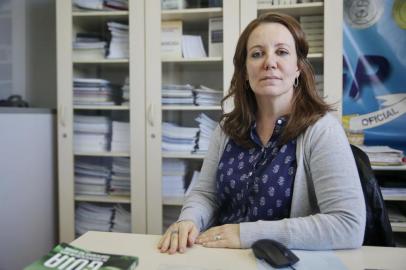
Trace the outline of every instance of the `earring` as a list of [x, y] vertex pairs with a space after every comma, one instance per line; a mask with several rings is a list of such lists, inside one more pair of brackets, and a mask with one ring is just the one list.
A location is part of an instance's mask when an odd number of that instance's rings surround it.
[[299, 83], [298, 77], [296, 77], [294, 81], [293, 87], [296, 88], [298, 87]]

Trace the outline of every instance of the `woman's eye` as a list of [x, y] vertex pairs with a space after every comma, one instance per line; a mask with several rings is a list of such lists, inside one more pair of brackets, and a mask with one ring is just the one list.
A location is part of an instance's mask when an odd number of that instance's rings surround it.
[[277, 53], [279, 55], [287, 55], [290, 53], [288, 51], [284, 50], [278, 50]]
[[257, 58], [261, 56], [263, 54], [260, 52], [254, 52], [250, 55], [254, 58]]

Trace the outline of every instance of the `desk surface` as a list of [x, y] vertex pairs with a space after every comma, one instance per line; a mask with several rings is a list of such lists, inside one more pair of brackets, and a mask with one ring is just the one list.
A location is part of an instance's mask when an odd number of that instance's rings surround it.
[[[156, 245], [160, 237], [156, 235], [127, 234], [117, 233], [95, 232], [88, 232], [79, 238], [73, 241], [72, 245], [93, 251], [98, 252], [136, 256], [140, 258], [140, 263], [136, 270], [157, 270], [160, 265], [191, 265], [210, 270], [226, 269], [241, 270], [257, 269], [254, 255], [250, 249], [223, 249], [207, 248], [197, 245], [190, 249], [184, 254], [178, 254], [170, 255], [161, 253], [157, 250]], [[366, 269], [383, 270], [406, 270], [406, 248], [394, 248], [372, 247], [365, 246], [356, 250], [342, 250], [334, 252], [350, 270], [362, 270]]]

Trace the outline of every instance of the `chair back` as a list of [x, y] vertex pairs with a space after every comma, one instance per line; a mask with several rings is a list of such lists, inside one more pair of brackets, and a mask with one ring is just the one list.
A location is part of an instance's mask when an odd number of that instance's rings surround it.
[[363, 245], [378, 246], [386, 246], [391, 247], [395, 246], [393, 236], [392, 230], [385, 205], [380, 188], [374, 174], [367, 154], [357, 147], [351, 144], [351, 149], [353, 153], [358, 171], [364, 196], [366, 207], [366, 224]]

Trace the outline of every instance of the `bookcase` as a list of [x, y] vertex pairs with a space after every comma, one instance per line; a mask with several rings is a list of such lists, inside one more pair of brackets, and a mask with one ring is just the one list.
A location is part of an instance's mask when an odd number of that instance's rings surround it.
[[[88, 202], [99, 205], [109, 205], [120, 204], [125, 206], [131, 212], [131, 232], [146, 233], [146, 215], [145, 156], [146, 150], [144, 129], [145, 125], [145, 74], [144, 1], [139, 0], [129, 1], [129, 11], [117, 11], [109, 10], [98, 11], [76, 10], [71, 0], [62, 0], [56, 2], [57, 34], [57, 68], [58, 150], [59, 230], [59, 241], [64, 242], [69, 242], [75, 238], [75, 209], [80, 202]], [[77, 159], [81, 158], [107, 160], [117, 157], [130, 158], [130, 190], [129, 195], [75, 195], [75, 166]], [[81, 151], [75, 148], [74, 120], [77, 115], [104, 116], [124, 121], [129, 123], [129, 148], [125, 151], [110, 151], [107, 147], [106, 151]], [[106, 23], [112, 21], [118, 21], [129, 25], [129, 57], [116, 59], [83, 57], [73, 57], [73, 46], [75, 34], [78, 30], [82, 31], [95, 32], [103, 36], [107, 36], [107, 28]], [[115, 84], [122, 84], [128, 75], [129, 84], [129, 105], [78, 105], [74, 105], [73, 90], [73, 79], [78, 76], [85, 78], [95, 78], [106, 79]]]
[[[399, 166], [372, 166], [375, 175], [378, 181], [381, 186], [385, 186], [404, 187], [404, 185], [400, 182], [405, 180], [406, 170], [406, 165]], [[404, 216], [404, 212], [406, 209], [406, 195], [402, 192], [398, 192], [386, 194], [383, 191], [383, 196], [386, 205], [388, 209], [396, 209], [400, 210], [401, 215]], [[406, 222], [391, 221], [392, 230], [395, 237], [395, 241], [397, 246], [406, 246]], [[391, 211], [389, 211], [390, 220], [391, 218]]]
[[[162, 127], [163, 123], [172, 123], [184, 127], [198, 127], [196, 119], [202, 112], [214, 120], [218, 120], [221, 112], [220, 104], [212, 105], [176, 104], [162, 104], [161, 93], [161, 88], [165, 85], [175, 84], [180, 85], [190, 84], [196, 87], [203, 85], [219, 91], [224, 95], [227, 91], [233, 70], [232, 58], [239, 33], [239, 2], [232, 0], [223, 0], [222, 6], [165, 10], [161, 9], [160, 3], [154, 3], [146, 15], [146, 25], [154, 27], [154, 31], [147, 28], [146, 47], [151, 48], [157, 40], [161, 40], [161, 24], [172, 21], [181, 21], [183, 35], [197, 35], [202, 37], [203, 42], [207, 57], [158, 57], [147, 54], [146, 63], [156, 66], [155, 73], [161, 73], [159, 80], [156, 75], [151, 79], [146, 81], [151, 84], [146, 96], [147, 110], [147, 203], [148, 233], [161, 233], [171, 222], [175, 221], [177, 216], [180, 211], [184, 196], [180, 194], [173, 196], [164, 193], [168, 185], [164, 176], [165, 162], [183, 162], [186, 166], [186, 173], [183, 178], [183, 184], [186, 189], [189, 184], [194, 170], [199, 171], [204, 157], [204, 153], [191, 151], [163, 150], [160, 143], [165, 140], [165, 132]], [[220, 56], [211, 57], [209, 53], [209, 20], [214, 18], [222, 18], [223, 22], [222, 38], [223, 42], [223, 49]], [[154, 49], [160, 51], [160, 47], [155, 45]], [[160, 18], [159, 22], [155, 18]]]
[[[204, 157], [204, 151], [182, 151], [162, 149], [163, 141], [169, 140], [165, 137], [164, 123], [171, 123], [184, 127], [198, 127], [197, 117], [202, 113], [217, 121], [222, 111], [219, 105], [171, 104], [162, 104], [162, 88], [166, 85], [181, 85], [190, 84], [196, 87], [203, 85], [221, 92], [222, 97], [227, 93], [233, 72], [233, 57], [239, 34], [249, 22], [261, 13], [272, 10], [289, 13], [295, 16], [304, 15], [324, 15], [324, 51], [310, 56], [317, 70], [324, 75], [324, 86], [323, 93], [328, 102], [336, 104], [338, 117], [341, 116], [342, 32], [341, 22], [342, 1], [329, 1], [280, 6], [262, 6], [251, 0], [223, 0], [221, 6], [167, 10], [162, 10], [160, 1], [129, 0], [129, 11], [77, 11], [72, 8], [72, 0], [57, 1], [57, 15], [58, 113], [58, 145], [59, 219], [60, 241], [71, 241], [75, 236], [75, 206], [80, 202], [91, 202], [99, 205], [122, 204], [128, 206], [131, 212], [131, 231], [137, 233], [160, 234], [175, 219], [181, 208], [183, 195], [171, 196], [165, 193], [164, 167], [166, 162], [182, 162], [186, 168], [182, 183], [184, 190], [188, 187], [194, 171], [199, 171]], [[110, 158], [115, 157], [125, 157], [130, 159], [131, 190], [129, 196], [107, 195], [101, 196], [75, 195], [75, 160], [79, 157]], [[124, 118], [130, 123], [130, 149], [126, 152], [82, 152], [74, 151], [74, 121], [77, 114], [106, 116]], [[94, 60], [73, 58], [73, 50], [74, 32], [78, 29], [101, 32], [105, 34], [107, 22], [115, 20], [129, 24], [129, 57], [124, 59], [98, 59]], [[185, 58], [181, 57], [169, 58], [161, 57], [161, 22], [172, 21], [181, 21], [183, 34], [202, 36], [204, 50], [209, 56], [209, 21], [215, 18], [222, 18], [223, 26], [222, 35], [223, 47], [221, 56]], [[107, 79], [121, 85], [127, 75], [129, 79], [129, 105], [80, 105], [74, 105], [72, 80], [77, 75]]]

